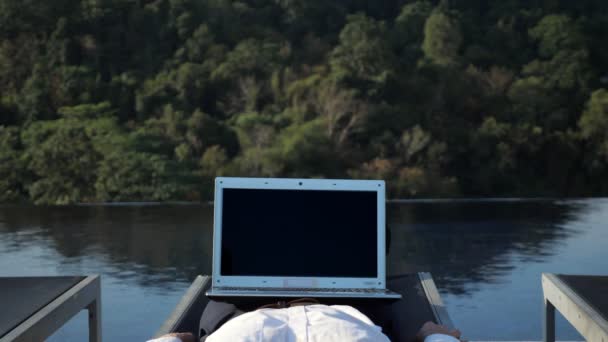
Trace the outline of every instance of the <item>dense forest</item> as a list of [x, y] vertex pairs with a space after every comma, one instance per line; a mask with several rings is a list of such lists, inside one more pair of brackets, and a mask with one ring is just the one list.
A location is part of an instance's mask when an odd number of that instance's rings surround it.
[[209, 200], [215, 175], [387, 179], [390, 197], [531, 196], [592, 196], [608, 194], [608, 3], [604, 0], [406, 1], [338, 0], [0, 0], [0, 203], [66, 204], [75, 202]]

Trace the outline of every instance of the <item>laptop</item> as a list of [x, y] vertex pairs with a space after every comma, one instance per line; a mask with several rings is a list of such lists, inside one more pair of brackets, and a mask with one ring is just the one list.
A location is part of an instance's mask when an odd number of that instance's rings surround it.
[[207, 293], [208, 297], [287, 297], [376, 298], [399, 299], [401, 295], [386, 289], [385, 228], [385, 181], [361, 180], [232, 178], [219, 177], [215, 179], [212, 285]]

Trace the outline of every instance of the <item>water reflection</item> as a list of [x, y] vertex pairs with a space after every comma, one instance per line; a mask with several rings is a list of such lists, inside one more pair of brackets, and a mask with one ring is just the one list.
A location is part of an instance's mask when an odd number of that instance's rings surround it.
[[[540, 272], [606, 273], [596, 258], [607, 258], [608, 232], [602, 228], [608, 220], [608, 200], [585, 201], [474, 201], [389, 203], [387, 212], [392, 238], [388, 264], [389, 275], [426, 270], [432, 273], [454, 319], [473, 339], [540, 339]], [[121, 206], [26, 207], [19, 206], [0, 207], [0, 275], [102, 274], [104, 332], [107, 340], [143, 340], [151, 335], [172, 309], [191, 280], [197, 275], [211, 273], [211, 255], [213, 211], [211, 205], [129, 205]], [[79, 340], [86, 335], [86, 323], [76, 327], [68, 327], [65, 333], [54, 340]], [[573, 331], [558, 327], [558, 338], [577, 339]], [[507, 303], [501, 298], [519, 298], [519, 302]], [[492, 308], [497, 305], [502, 306], [499, 312]]]
[[95, 271], [121, 279], [132, 281], [143, 286], [165, 287], [170, 286], [177, 281], [190, 281], [198, 274], [210, 274], [212, 226], [212, 207], [207, 205], [155, 206], [109, 206], [45, 207], [5, 207], [0, 210], [0, 241], [4, 241], [4, 253], [11, 253], [27, 247], [41, 244], [50, 246], [60, 254], [63, 263], [73, 263], [84, 257], [101, 261], [102, 270]]
[[[5, 207], [0, 210], [0, 232], [5, 243], [4, 253], [10, 253], [29, 245], [48, 244], [60, 254], [66, 264], [83, 256], [100, 258], [104, 265], [103, 272], [124, 280], [133, 280], [144, 286], [169, 286], [176, 281], [189, 281], [198, 274], [210, 274], [213, 211], [211, 205], [141, 206], [122, 206], [32, 207]], [[431, 271], [442, 291], [458, 294], [471, 290], [466, 284], [495, 281], [514, 267], [508, 259], [513, 252], [517, 252], [523, 262], [539, 261], [552, 254], [555, 246], [575, 232], [574, 228], [568, 228], [566, 223], [582, 208], [583, 204], [540, 201], [518, 202], [418, 202], [392, 203], [388, 205], [388, 221], [393, 233], [388, 261], [389, 275], [418, 271]]]
[[515, 263], [510, 260], [514, 252], [520, 257], [519, 262], [538, 262], [554, 254], [555, 248], [571, 235], [577, 233], [575, 229], [567, 226], [567, 222], [575, 217], [584, 205], [580, 203], [573, 203], [550, 201], [454, 201], [441, 203], [431, 202], [417, 202], [393, 203], [387, 208], [389, 226], [392, 232], [392, 241], [389, 262], [390, 273], [403, 273], [417, 271], [431, 271], [438, 286], [444, 293], [463, 294], [474, 289], [473, 285], [496, 282], [515, 267]]

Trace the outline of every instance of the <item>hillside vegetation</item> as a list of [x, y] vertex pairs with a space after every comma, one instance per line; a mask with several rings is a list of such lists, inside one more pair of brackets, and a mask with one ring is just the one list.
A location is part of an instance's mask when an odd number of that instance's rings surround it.
[[523, 196], [587, 196], [608, 194], [608, 2], [601, 0], [410, 1], [328, 0], [0, 0], [0, 203], [64, 204], [73, 202], [199, 200], [210, 199], [215, 175], [387, 179], [390, 197]]

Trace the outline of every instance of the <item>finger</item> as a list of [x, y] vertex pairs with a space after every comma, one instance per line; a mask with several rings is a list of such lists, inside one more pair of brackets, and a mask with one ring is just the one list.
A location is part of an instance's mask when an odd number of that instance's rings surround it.
[[459, 339], [461, 336], [461, 331], [457, 329], [455, 329], [451, 331], [450, 334], [452, 336]]

